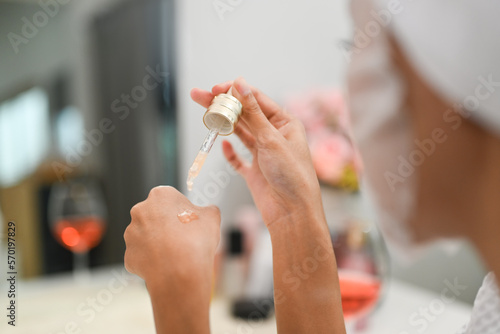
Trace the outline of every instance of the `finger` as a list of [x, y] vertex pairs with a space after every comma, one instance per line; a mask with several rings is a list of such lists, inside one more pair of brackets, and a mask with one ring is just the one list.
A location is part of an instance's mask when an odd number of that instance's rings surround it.
[[129, 225], [126, 229], [124, 233], [124, 238], [126, 245], [126, 249], [124, 255], [124, 264], [125, 268], [128, 272], [133, 274], [134, 273], [132, 268], [130, 264], [130, 251], [130, 233], [132, 233], [131, 230], [131, 225]]
[[[250, 86], [252, 92], [260, 107], [261, 107], [262, 111], [273, 125], [278, 128], [290, 120], [289, 114], [284, 111], [276, 102], [263, 93], [258, 89], [254, 87]], [[220, 94], [225, 93], [230, 89], [234, 82], [232, 81], [228, 81], [223, 83], [215, 85], [212, 89], [212, 93], [215, 97]]]
[[197, 103], [206, 108], [208, 108], [210, 105], [214, 97], [215, 97], [211, 92], [197, 88], [193, 88], [190, 94], [192, 99]]
[[130, 212], [131, 220], [134, 221], [141, 221], [140, 216], [141, 218], [141, 212], [142, 212], [141, 208], [143, 204], [142, 203], [144, 202], [138, 202], [140, 203], [136, 203], [131, 209]]
[[234, 132], [239, 137], [242, 142], [250, 151], [254, 151], [255, 149], [255, 138], [251, 133], [247, 126], [242, 119], [237, 125]]
[[263, 93], [258, 89], [253, 88], [252, 91], [263, 112], [272, 124], [277, 128], [281, 127], [284, 124], [291, 120], [290, 115], [285, 111], [273, 100]]
[[246, 122], [250, 131], [255, 138], [257, 143], [262, 143], [262, 141], [275, 137], [280, 136], [280, 134], [269, 121], [262, 111], [249, 86], [244, 79], [240, 77], [241, 78], [236, 79], [233, 85], [233, 95], [242, 103], [243, 107], [241, 118]]
[[130, 236], [131, 230], [131, 225], [129, 224], [125, 230], [123, 236], [125, 243], [127, 244]]
[[130, 259], [129, 261], [130, 254], [129, 256], [129, 251], [126, 250], [124, 254], [124, 264], [125, 270], [131, 274], [134, 274], [134, 272], [130, 265]]
[[[261, 107], [262, 111], [273, 125], [278, 128], [284, 123], [290, 120], [290, 116], [273, 100], [259, 90], [251, 86], [251, 89], [255, 98]], [[227, 92], [233, 83], [233, 81], [229, 81], [215, 85], [212, 89], [212, 94], [208, 91], [197, 88], [193, 88], [191, 91], [191, 98], [196, 102], [206, 108], [210, 105], [215, 96]]]
[[212, 92], [214, 96], [224, 93], [226, 93], [233, 84], [233, 81], [228, 81], [223, 83], [215, 85], [212, 89]]
[[237, 153], [234, 150], [231, 143], [225, 140], [224, 139], [222, 147], [224, 155], [228, 161], [238, 173], [244, 177], [245, 177], [247, 171], [248, 171], [249, 167], [245, 161], [239, 157]]
[[220, 225], [221, 219], [221, 215], [220, 210], [217, 206], [213, 205], [208, 205], [210, 206], [202, 207], [200, 208], [207, 213], [203, 215], [206, 217], [207, 216], [211, 216], [216, 218], [215, 221], [216, 221], [218, 225]]

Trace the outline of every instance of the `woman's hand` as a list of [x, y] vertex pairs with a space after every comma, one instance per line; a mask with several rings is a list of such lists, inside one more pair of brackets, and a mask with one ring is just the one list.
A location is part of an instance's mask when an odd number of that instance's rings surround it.
[[268, 97], [258, 90], [248, 85], [242, 77], [233, 82], [228, 82], [214, 86], [211, 92], [194, 88], [191, 93], [192, 99], [204, 107], [208, 107], [215, 96], [221, 93], [225, 93], [233, 85], [233, 94], [243, 105], [242, 116], [234, 131], [253, 155], [253, 160], [251, 164], [241, 158], [234, 150], [231, 144], [227, 141], [223, 141], [223, 151], [227, 159], [232, 165], [244, 178], [251, 192], [256, 205], [261, 213], [264, 221], [268, 226], [279, 221], [286, 221], [290, 215], [300, 215], [323, 214], [319, 185], [312, 163], [304, 129], [301, 122], [286, 112]]
[[[148, 283], [156, 281], [159, 276], [169, 278], [197, 275], [212, 275], [214, 255], [220, 238], [220, 214], [217, 207], [198, 207], [194, 205], [183, 195], [174, 188], [166, 186], [152, 188], [147, 199], [135, 205], [131, 210], [131, 222], [124, 234], [126, 244], [125, 265], [128, 271], [141, 277]], [[182, 223], [176, 215], [186, 210], [192, 211], [198, 218], [188, 223]]]
[[245, 179], [255, 202], [270, 232], [273, 248], [274, 296], [278, 333], [345, 333], [337, 271], [330, 235], [324, 215], [318, 181], [312, 163], [303, 126], [298, 120], [284, 112], [277, 104], [256, 89], [249, 87], [243, 79], [239, 78], [233, 83], [229, 82], [215, 86], [211, 92], [195, 89], [191, 93], [192, 99], [207, 108], [216, 94], [226, 93], [233, 84], [233, 95], [243, 104], [243, 112], [235, 132], [253, 155], [253, 162], [249, 164], [241, 159], [227, 141], [223, 143], [224, 153], [227, 159]]
[[[220, 238], [220, 213], [216, 207], [199, 207], [192, 204], [187, 198], [172, 187], [157, 187], [152, 189], [147, 199], [135, 205], [130, 212], [132, 220], [124, 235], [126, 244], [125, 265], [128, 271], [142, 277], [145, 281], [152, 300], [157, 333], [209, 333], [208, 315], [215, 251]], [[198, 218], [188, 223], [182, 223], [176, 215], [186, 210], [192, 211]]]

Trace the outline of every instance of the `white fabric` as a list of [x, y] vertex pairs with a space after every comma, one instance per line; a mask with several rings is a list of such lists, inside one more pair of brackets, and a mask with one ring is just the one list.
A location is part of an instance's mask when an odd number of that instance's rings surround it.
[[500, 294], [494, 274], [490, 272], [484, 279], [483, 284], [478, 293], [475, 300], [471, 318], [468, 324], [463, 327], [457, 334], [496, 334], [500, 333]]
[[[409, 221], [414, 212], [417, 176], [412, 167], [401, 167], [400, 157], [407, 159], [412, 149], [412, 129], [408, 112], [404, 111], [406, 90], [405, 83], [392, 61], [388, 37], [385, 30], [381, 30], [379, 34], [375, 35], [357, 51], [353, 51], [348, 74], [350, 105], [354, 136], [365, 165], [363, 191], [374, 204], [373, 208], [377, 216], [377, 222], [392, 254], [405, 261], [414, 259], [419, 252], [417, 245], [413, 240], [412, 232], [409, 228]], [[356, 0], [351, 2], [352, 15], [355, 27], [365, 27], [372, 19], [371, 14], [374, 8], [372, 1]], [[401, 168], [403, 176], [397, 182], [394, 177]]]
[[[471, 112], [469, 117], [500, 136], [500, 1], [490, 0], [376, 0], [378, 7], [377, 11], [393, 9], [390, 21], [389, 28], [410, 61], [425, 81], [446, 99], [457, 104], [458, 109], [467, 116], [470, 112], [463, 110], [463, 105]], [[400, 3], [400, 7], [395, 7], [394, 3]]]

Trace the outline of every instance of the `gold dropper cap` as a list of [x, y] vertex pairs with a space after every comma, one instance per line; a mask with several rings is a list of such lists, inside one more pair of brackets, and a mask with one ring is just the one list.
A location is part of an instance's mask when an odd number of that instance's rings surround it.
[[242, 112], [242, 105], [239, 100], [230, 94], [231, 90], [227, 93], [220, 94], [215, 97], [205, 113], [203, 117], [203, 121], [206, 127], [211, 130], [215, 128], [220, 128], [219, 134], [225, 136], [232, 134]]

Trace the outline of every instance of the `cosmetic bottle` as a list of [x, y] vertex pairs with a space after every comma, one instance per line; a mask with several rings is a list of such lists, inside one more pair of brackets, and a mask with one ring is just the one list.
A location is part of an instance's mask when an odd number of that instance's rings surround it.
[[251, 255], [249, 267], [244, 292], [242, 297], [234, 301], [232, 305], [232, 316], [248, 320], [266, 319], [270, 315], [274, 308], [273, 287], [272, 244], [268, 230], [263, 225], [259, 232], [255, 246]]
[[232, 96], [232, 86], [227, 93], [220, 94], [215, 97], [202, 118], [205, 125], [210, 131], [217, 130], [218, 134], [225, 136], [232, 134], [242, 112], [242, 105], [239, 100]]
[[245, 263], [243, 255], [243, 235], [240, 229], [233, 228], [228, 233], [228, 241], [227, 245], [226, 256], [223, 267], [223, 287], [224, 295], [231, 300], [233, 300], [241, 297], [243, 293], [245, 285], [246, 277]]

